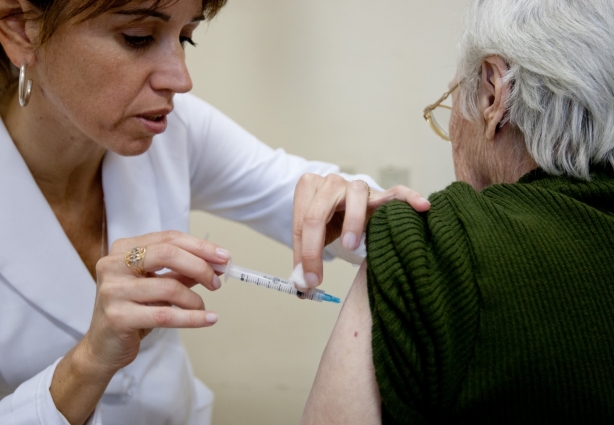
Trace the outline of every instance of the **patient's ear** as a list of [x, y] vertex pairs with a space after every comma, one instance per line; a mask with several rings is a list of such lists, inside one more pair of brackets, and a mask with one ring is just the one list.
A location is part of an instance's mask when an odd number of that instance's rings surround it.
[[33, 65], [35, 60], [35, 53], [39, 31], [39, 28], [37, 23], [29, 19], [29, 15], [36, 10], [28, 0], [0, 0], [0, 43], [4, 49], [8, 57], [15, 66], [19, 67], [24, 63]]
[[482, 62], [482, 71], [481, 80], [478, 98], [478, 104], [484, 120], [485, 126], [485, 136], [487, 140], [494, 140], [496, 134], [505, 116], [507, 103], [511, 90], [511, 83], [502, 81], [509, 69], [506, 63], [500, 56], [489, 56]]

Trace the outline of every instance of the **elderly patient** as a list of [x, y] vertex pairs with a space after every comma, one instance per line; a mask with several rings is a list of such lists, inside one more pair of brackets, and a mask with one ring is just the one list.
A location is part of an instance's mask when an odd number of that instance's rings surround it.
[[[367, 229], [368, 256], [354, 284], [323, 357], [303, 418], [302, 424], [424, 424], [439, 423], [496, 424], [613, 424], [614, 416], [614, 0], [482, 0], [471, 3], [463, 32], [458, 72], [451, 88], [453, 103], [449, 132], [458, 182], [433, 195], [429, 213], [418, 213], [400, 202], [388, 203], [374, 214]], [[439, 108], [434, 105], [425, 110], [430, 121]], [[433, 123], [444, 138], [446, 130]]]

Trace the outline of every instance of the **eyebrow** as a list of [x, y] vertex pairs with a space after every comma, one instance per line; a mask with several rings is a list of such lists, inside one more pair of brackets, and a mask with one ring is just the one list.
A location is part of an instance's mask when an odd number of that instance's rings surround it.
[[[149, 17], [159, 18], [165, 22], [170, 22], [171, 16], [167, 14], [163, 13], [159, 11], [145, 8], [140, 9], [121, 10], [114, 13], [121, 15], [132, 16], [137, 16], [142, 19]], [[192, 18], [191, 22], [205, 21], [204, 13]]]

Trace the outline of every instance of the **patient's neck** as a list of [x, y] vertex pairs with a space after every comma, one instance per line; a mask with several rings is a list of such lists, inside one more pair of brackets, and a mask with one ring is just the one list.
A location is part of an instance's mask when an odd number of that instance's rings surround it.
[[511, 127], [510, 125], [505, 125], [499, 131], [494, 140], [488, 141], [484, 144], [479, 154], [481, 158], [478, 162], [481, 166], [473, 173], [473, 177], [470, 183], [478, 192], [493, 184], [510, 183], [516, 183], [522, 176], [539, 167], [526, 148], [524, 137], [520, 131]]

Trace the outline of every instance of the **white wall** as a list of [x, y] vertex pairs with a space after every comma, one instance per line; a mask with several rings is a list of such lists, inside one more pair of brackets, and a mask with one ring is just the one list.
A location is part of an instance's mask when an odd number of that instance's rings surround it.
[[[196, 33], [197, 48], [186, 47], [189, 67], [194, 81], [194, 93], [213, 104], [268, 144], [308, 158], [333, 162], [378, 178], [379, 170], [388, 166], [409, 168], [411, 186], [426, 194], [444, 187], [454, 179], [449, 145], [434, 135], [422, 118], [422, 109], [441, 95], [454, 75], [457, 37], [462, 13], [469, 0], [379, 0], [230, 0], [219, 16]], [[200, 291], [209, 307], [220, 314], [220, 322], [209, 329], [182, 332], [197, 375], [215, 391], [214, 424], [219, 425], [265, 424], [272, 425], [297, 423], [317, 368], [318, 361], [340, 309], [336, 306], [296, 300], [287, 296], [230, 280], [217, 294]], [[292, 269], [292, 251], [245, 228], [199, 212], [192, 216], [192, 233], [201, 237], [209, 232], [211, 240], [231, 250], [237, 264], [286, 277]], [[323, 288], [334, 295], [345, 296], [357, 269], [340, 262], [326, 264]]]

